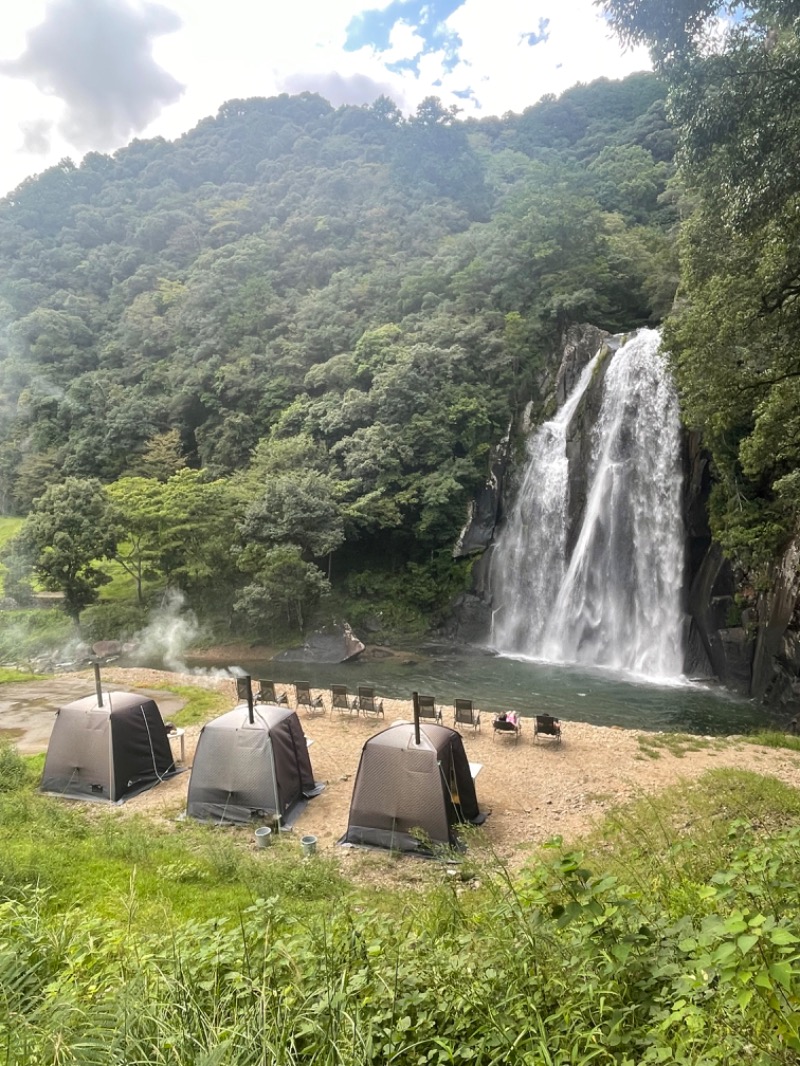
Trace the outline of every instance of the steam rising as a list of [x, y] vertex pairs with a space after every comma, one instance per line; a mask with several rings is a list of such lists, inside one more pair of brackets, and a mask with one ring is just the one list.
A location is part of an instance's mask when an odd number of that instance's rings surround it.
[[176, 672], [189, 672], [184, 660], [185, 651], [199, 635], [200, 627], [194, 612], [185, 610], [185, 598], [178, 590], [172, 590], [166, 594], [162, 606], [153, 612], [146, 628], [138, 633], [133, 639], [136, 646], [135, 659], [138, 663], [150, 665], [161, 661], [165, 669]]
[[[42, 92], [62, 99], [66, 111], [59, 128], [65, 137], [79, 149], [115, 147], [146, 127], [164, 107], [179, 100], [184, 87], [154, 61], [151, 51], [153, 38], [179, 30], [182, 21], [172, 10], [152, 2], [131, 3], [127, 0], [50, 0], [43, 22], [28, 34], [26, 51], [17, 59], [0, 63], [0, 72], [31, 81]], [[26, 131], [26, 138], [43, 145], [44, 130]]]

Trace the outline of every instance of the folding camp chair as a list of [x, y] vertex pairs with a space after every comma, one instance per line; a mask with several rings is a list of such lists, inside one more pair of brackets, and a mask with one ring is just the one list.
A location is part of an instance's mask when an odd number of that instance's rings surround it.
[[474, 731], [480, 731], [480, 712], [474, 710], [473, 701], [465, 699], [454, 699], [454, 725], [458, 730], [463, 726], [470, 726]]
[[548, 714], [534, 716], [534, 740], [536, 741], [539, 736], [546, 736], [551, 737], [559, 743], [561, 742], [561, 725], [559, 720]]
[[358, 714], [359, 709], [356, 700], [350, 697], [347, 687], [343, 685], [331, 685], [331, 713], [336, 710], [343, 714], [346, 713], [354, 713]]
[[274, 681], [263, 679], [258, 679], [258, 693], [256, 697], [256, 702], [271, 704], [276, 705], [288, 704], [288, 699], [285, 692], [278, 695]]
[[374, 687], [364, 686], [358, 686], [358, 693], [356, 701], [357, 709], [364, 713], [365, 717], [369, 715], [384, 717], [383, 701], [375, 698], [375, 691]]
[[304, 706], [309, 714], [320, 713], [325, 713], [325, 709], [323, 700], [321, 696], [312, 696], [309, 683], [299, 682], [294, 683], [297, 710]]
[[432, 720], [436, 723], [442, 724], [442, 714], [441, 709], [436, 705], [434, 696], [418, 695], [418, 703], [419, 717]]
[[495, 717], [492, 722], [493, 736], [493, 741], [497, 736], [512, 738], [515, 743], [519, 740], [522, 725], [521, 721], [518, 717], [508, 718], [506, 714], [502, 714]]

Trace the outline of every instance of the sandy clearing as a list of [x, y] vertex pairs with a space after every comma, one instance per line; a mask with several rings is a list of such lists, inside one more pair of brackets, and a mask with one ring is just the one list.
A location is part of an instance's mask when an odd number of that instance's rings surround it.
[[[595, 726], [563, 719], [563, 743], [533, 739], [532, 723], [525, 721], [519, 743], [493, 735], [490, 715], [484, 713], [481, 732], [463, 734], [469, 760], [483, 765], [475, 783], [481, 809], [492, 811], [481, 832], [496, 853], [516, 867], [534, 847], [556, 835], [573, 840], [592, 826], [610, 809], [635, 796], [653, 794], [681, 780], [694, 780], [710, 768], [737, 768], [769, 774], [794, 787], [800, 787], [800, 754], [780, 749], [760, 748], [737, 738], [709, 738], [707, 747], [686, 751], [680, 758], [663, 747], [655, 760], [644, 753], [640, 740], [654, 737], [652, 733]], [[294, 826], [295, 835], [314, 834], [321, 852], [331, 852], [346, 828], [351, 792], [363, 744], [371, 734], [398, 720], [411, 720], [411, 702], [384, 698], [385, 718], [376, 720], [331, 714], [309, 716], [299, 711], [305, 733], [313, 742], [310, 753], [316, 779], [326, 782], [326, 790], [309, 804]], [[146, 691], [156, 697], [166, 716], [176, 713], [175, 698], [154, 689], [159, 684], [197, 685], [223, 692], [236, 705], [234, 682], [145, 670], [104, 670], [103, 681], [108, 686]], [[190, 774], [183, 773], [125, 804], [124, 813], [147, 813], [172, 820], [184, 809]], [[93, 691], [93, 677], [88, 673], [54, 679], [54, 693], [63, 682], [72, 694], [83, 682], [84, 694]], [[190, 768], [200, 730], [199, 725], [186, 728], [186, 764]], [[13, 687], [17, 713], [15, 724], [19, 729], [25, 686], [6, 686], [3, 696]], [[451, 724], [451, 708], [444, 707], [444, 724]], [[41, 715], [41, 687], [36, 690], [36, 705]], [[329, 692], [318, 689], [329, 707]], [[346, 850], [336, 848], [335, 855], [347, 855]], [[39, 750], [45, 750], [38, 733]]]

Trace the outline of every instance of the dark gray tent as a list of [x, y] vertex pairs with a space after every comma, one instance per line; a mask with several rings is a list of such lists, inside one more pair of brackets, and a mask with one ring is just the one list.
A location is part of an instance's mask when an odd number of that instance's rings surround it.
[[416, 744], [414, 724], [400, 722], [370, 737], [364, 745], [355, 782], [347, 830], [340, 843], [389, 848], [393, 850], [423, 853], [430, 850], [429, 845], [458, 846], [456, 827], [461, 823], [479, 824], [486, 818], [479, 810], [474, 783], [461, 736], [455, 730], [435, 724], [420, 725], [420, 745]]
[[94, 693], [58, 709], [49, 744], [40, 789], [45, 792], [72, 798], [118, 802], [153, 785], [177, 772], [163, 719], [154, 699], [135, 693], [114, 691], [102, 693], [102, 704]]
[[285, 707], [261, 704], [253, 708], [251, 722], [249, 707], [243, 704], [205, 725], [200, 735], [194, 759], [188, 793], [187, 815], [201, 820], [242, 823], [255, 817], [276, 816], [285, 824], [299, 803], [323, 789], [314, 780], [306, 739], [296, 712]]

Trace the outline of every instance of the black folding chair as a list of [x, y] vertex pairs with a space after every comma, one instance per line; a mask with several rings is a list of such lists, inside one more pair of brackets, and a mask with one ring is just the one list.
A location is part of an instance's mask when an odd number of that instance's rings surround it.
[[351, 698], [347, 686], [341, 685], [331, 685], [331, 713], [336, 710], [343, 714], [347, 713], [351, 714], [353, 713], [358, 714], [359, 709], [356, 702], [355, 698]]
[[370, 715], [384, 717], [383, 701], [376, 698], [374, 687], [364, 686], [358, 686], [357, 709], [365, 715], [365, 717]]
[[454, 699], [454, 726], [458, 729], [468, 726], [472, 728], [473, 732], [480, 731], [481, 723], [480, 712], [475, 710], [472, 700], [462, 699]]
[[561, 731], [561, 725], [559, 720], [548, 714], [534, 716], [534, 740], [537, 741], [539, 736], [543, 736], [553, 738], [560, 744], [562, 738]]
[[436, 705], [434, 696], [418, 695], [418, 706], [420, 719], [429, 719], [438, 724], [442, 724], [442, 714], [441, 709]]
[[313, 696], [311, 692], [310, 684], [302, 682], [294, 682], [295, 694], [295, 705], [297, 710], [304, 706], [308, 714], [325, 713], [324, 701], [321, 696]]
[[274, 681], [263, 679], [258, 679], [258, 693], [256, 697], [256, 702], [265, 703], [276, 705], [284, 705], [288, 704], [288, 699], [285, 691], [278, 695]]

